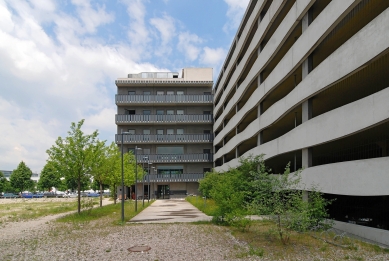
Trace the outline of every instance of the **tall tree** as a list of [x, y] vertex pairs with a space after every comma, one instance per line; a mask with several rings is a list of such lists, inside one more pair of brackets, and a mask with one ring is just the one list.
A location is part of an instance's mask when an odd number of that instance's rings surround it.
[[32, 172], [30, 168], [22, 161], [18, 165], [17, 169], [13, 170], [13, 171], [10, 177], [10, 182], [12, 187], [19, 192], [23, 192], [26, 188], [27, 189], [31, 188], [34, 184], [34, 183], [31, 178], [32, 174]]
[[106, 165], [109, 158], [109, 148], [105, 146], [105, 142], [103, 141], [98, 141], [94, 147], [93, 150], [93, 155], [91, 173], [95, 183], [96, 181], [99, 185], [100, 195], [100, 207], [102, 207], [103, 182], [105, 181], [105, 177]]
[[96, 145], [98, 133], [97, 130], [89, 135], [84, 134], [81, 128], [85, 120], [82, 120], [77, 123], [71, 123], [70, 131], [68, 131], [68, 136], [65, 138], [58, 137], [55, 143], [47, 152], [49, 156], [49, 161], [51, 161], [58, 172], [62, 173], [66, 179], [70, 180], [74, 179], [77, 183], [78, 199], [78, 214], [81, 210], [81, 184], [84, 179], [88, 177], [91, 170], [92, 169], [93, 149]]
[[53, 163], [49, 161], [48, 160], [42, 171], [37, 185], [40, 190], [46, 190], [50, 191], [52, 187], [56, 187], [57, 188], [61, 186], [61, 176], [60, 172], [58, 172]]

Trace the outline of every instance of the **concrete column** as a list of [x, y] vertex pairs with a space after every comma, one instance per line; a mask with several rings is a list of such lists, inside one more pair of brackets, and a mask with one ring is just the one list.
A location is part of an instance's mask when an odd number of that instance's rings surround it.
[[238, 147], [236, 147], [235, 150], [235, 158], [239, 158], [239, 154]]
[[308, 28], [311, 23], [313, 19], [313, 11], [311, 7], [304, 16], [302, 20], [302, 33], [304, 33], [304, 31]]
[[261, 146], [259, 145], [263, 144], [263, 131], [262, 131], [258, 134], [257, 139], [257, 146]]
[[261, 114], [262, 116], [263, 110], [263, 106], [262, 102], [258, 105], [257, 112], [258, 118]]

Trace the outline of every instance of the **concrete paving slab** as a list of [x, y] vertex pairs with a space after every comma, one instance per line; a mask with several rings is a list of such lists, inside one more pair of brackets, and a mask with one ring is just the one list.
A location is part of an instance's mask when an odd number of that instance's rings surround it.
[[157, 200], [148, 207], [141, 212], [130, 220], [129, 222], [134, 223], [165, 223], [188, 222], [205, 221], [209, 221], [213, 218], [206, 215], [185, 200], [183, 199], [171, 199], [169, 200]]

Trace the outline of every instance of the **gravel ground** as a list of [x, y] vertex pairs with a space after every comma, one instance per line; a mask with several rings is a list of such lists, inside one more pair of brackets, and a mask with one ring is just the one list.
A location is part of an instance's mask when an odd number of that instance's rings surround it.
[[[38, 230], [28, 231], [18, 239], [5, 239], [1, 235], [0, 244], [0, 260], [120, 260], [220, 260], [238, 260], [236, 256], [240, 253], [246, 253], [248, 248], [245, 243], [239, 242], [232, 236], [226, 228], [209, 225], [177, 224], [145, 224], [129, 225], [122, 227], [118, 226], [100, 227], [98, 222], [76, 227], [68, 224], [45, 224]], [[152, 247], [148, 252], [129, 252], [128, 248], [135, 246], [146, 246]], [[254, 257], [243, 260], [262, 260]]]
[[[79, 260], [149, 260], [153, 261], [210, 260], [214, 261], [221, 260], [274, 260], [272, 253], [266, 253], [265, 257], [253, 256], [247, 243], [239, 241], [231, 235], [230, 230], [225, 227], [206, 224], [175, 223], [171, 224], [129, 224], [125, 226], [117, 226], [104, 218], [86, 223], [60, 223], [51, 221], [65, 214], [59, 214], [45, 217], [27, 222], [11, 222], [0, 228], [0, 260]], [[363, 261], [376, 260], [382, 261], [389, 260], [389, 254], [380, 253], [355, 251], [352, 255], [347, 256], [338, 249], [324, 253], [319, 250], [312, 252], [308, 249], [298, 255], [283, 260], [359, 260]], [[149, 246], [151, 250], [143, 252], [131, 252], [127, 250], [134, 246]], [[111, 202], [105, 200], [105, 204]]]

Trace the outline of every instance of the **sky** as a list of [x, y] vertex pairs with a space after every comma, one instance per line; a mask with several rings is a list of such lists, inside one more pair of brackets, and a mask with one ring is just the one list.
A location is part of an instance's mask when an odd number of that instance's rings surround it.
[[22, 160], [35, 173], [40, 173], [47, 160], [46, 150], [51, 147], [59, 136], [66, 137], [71, 123], [86, 119], [82, 130], [88, 135], [98, 129], [100, 140], [106, 140], [107, 144], [113, 142], [116, 129], [115, 120], [116, 108], [114, 99], [117, 88], [114, 82], [118, 78], [124, 78], [130, 73], [165, 71], [180, 72], [183, 67], [213, 67], [215, 82], [249, 1], [248, 0], [74, 0], [0, 0], [0, 170], [14, 170]]

